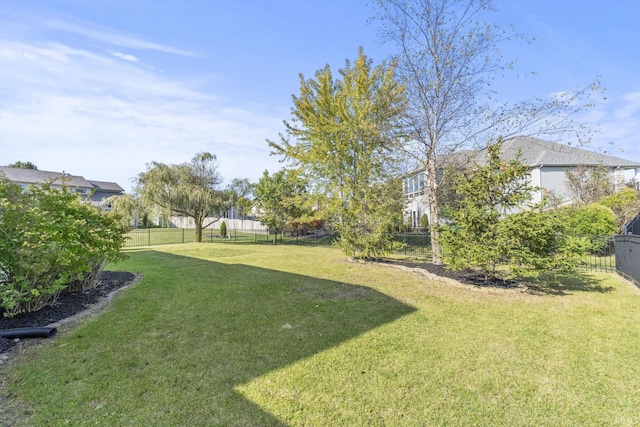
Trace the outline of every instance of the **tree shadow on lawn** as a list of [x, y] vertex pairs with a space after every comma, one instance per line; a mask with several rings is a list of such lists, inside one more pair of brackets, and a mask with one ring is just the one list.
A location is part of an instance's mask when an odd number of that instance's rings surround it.
[[602, 286], [599, 281], [591, 274], [580, 271], [562, 274], [545, 274], [534, 280], [530, 279], [522, 279], [522, 281], [527, 288], [529, 292], [534, 293], [562, 296], [571, 294], [575, 292], [586, 292], [609, 293], [615, 289], [611, 286]]
[[[64, 384], [57, 384], [60, 401], [75, 408], [79, 420], [100, 416], [100, 411], [82, 402], [97, 400], [95, 396], [82, 396], [82, 390], [92, 393], [94, 381], [104, 381], [98, 386], [106, 390], [101, 408], [109, 408], [111, 414], [130, 412], [121, 418], [103, 418], [104, 421], [134, 423], [144, 421], [145, 413], [153, 406], [157, 419], [147, 420], [152, 424], [173, 424], [191, 420], [193, 425], [286, 425], [235, 390], [237, 387], [265, 374], [310, 357], [413, 312], [414, 308], [367, 287], [240, 264], [227, 264], [149, 250], [131, 253], [136, 268], [142, 264], [143, 280], [120, 297], [117, 305], [90, 324], [62, 336], [63, 344], [45, 349], [53, 353], [47, 363], [61, 363], [58, 368], [76, 372], [72, 379], [66, 378]], [[45, 384], [49, 377], [41, 375], [32, 380], [39, 389], [57, 390]], [[72, 359], [65, 358], [64, 346], [76, 347], [72, 350], [81, 352]], [[132, 399], [139, 399], [141, 404], [123, 404]]]
[[383, 263], [424, 270], [434, 275], [455, 280], [460, 283], [480, 289], [490, 289], [517, 290], [540, 295], [544, 294], [561, 296], [570, 294], [574, 292], [590, 292], [607, 293], [613, 291], [613, 287], [600, 285], [599, 281], [592, 274], [578, 270], [574, 272], [561, 274], [555, 273], [544, 273], [535, 278], [530, 276], [519, 276], [504, 278], [495, 278], [487, 280], [485, 276], [479, 271], [473, 270], [452, 270], [443, 265], [435, 265], [427, 261], [385, 259]]

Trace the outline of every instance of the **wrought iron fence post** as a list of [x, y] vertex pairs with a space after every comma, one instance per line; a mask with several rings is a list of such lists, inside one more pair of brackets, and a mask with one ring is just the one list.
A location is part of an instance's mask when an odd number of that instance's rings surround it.
[[403, 238], [404, 254], [406, 257], [407, 253], [407, 242], [406, 229], [403, 234]]

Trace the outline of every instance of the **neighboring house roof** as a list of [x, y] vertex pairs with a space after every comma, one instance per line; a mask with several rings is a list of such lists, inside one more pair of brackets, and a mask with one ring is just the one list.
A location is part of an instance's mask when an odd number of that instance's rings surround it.
[[538, 166], [542, 165], [551, 166], [576, 166], [580, 165], [591, 166], [598, 166], [640, 168], [640, 162], [636, 162], [601, 153], [596, 152], [581, 148], [561, 144], [526, 136], [518, 136], [504, 141], [503, 148], [503, 159], [508, 160], [515, 159], [518, 152], [520, 152], [520, 161], [524, 164], [530, 166]]
[[60, 185], [64, 179], [68, 186], [79, 188], [93, 188], [90, 182], [81, 176], [74, 176], [69, 174], [63, 173], [30, 169], [16, 168], [0, 166], [0, 171], [9, 181], [26, 184], [36, 184], [50, 181]]
[[116, 183], [110, 182], [87, 180], [81, 176], [76, 176], [64, 173], [27, 169], [7, 167], [0, 166], [0, 174], [4, 175], [9, 181], [21, 184], [32, 185], [47, 182], [51, 182], [60, 186], [64, 180], [67, 186], [88, 191], [94, 190], [89, 199], [96, 204], [105, 198], [123, 193], [124, 189]]
[[125, 190], [117, 184], [109, 182], [95, 181], [88, 181], [93, 185], [94, 191], [90, 197], [93, 202], [99, 202], [106, 198], [116, 195], [121, 195]]
[[[561, 144], [527, 136], [517, 136], [504, 141], [501, 158], [506, 161], [513, 160], [520, 154], [519, 161], [530, 167], [545, 166], [569, 167], [574, 166], [604, 166], [612, 168], [622, 167], [627, 169], [640, 168], [640, 163], [585, 149]], [[474, 162], [481, 165], [486, 162], [486, 149], [479, 150], [461, 150], [441, 158], [440, 164], [451, 164], [466, 165]]]
[[89, 182], [96, 191], [97, 192], [120, 193], [124, 192], [124, 189], [116, 183], [90, 180]]

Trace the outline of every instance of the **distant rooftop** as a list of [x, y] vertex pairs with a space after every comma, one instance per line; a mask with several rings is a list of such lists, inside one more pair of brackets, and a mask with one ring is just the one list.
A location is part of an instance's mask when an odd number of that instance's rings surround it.
[[582, 148], [560, 144], [536, 138], [525, 136], [518, 136], [504, 141], [503, 150], [503, 159], [508, 160], [515, 159], [517, 153], [520, 152], [520, 160], [523, 164], [531, 166], [547, 165], [548, 166], [576, 166], [580, 165], [591, 166], [596, 166], [600, 165], [612, 167], [625, 167], [640, 168], [640, 162], [636, 162], [605, 154], [592, 151]]
[[[504, 141], [501, 158], [508, 161], [513, 160], [520, 154], [519, 160], [525, 165], [532, 167], [541, 166], [594, 166], [621, 167], [627, 169], [640, 168], [640, 162], [633, 161], [581, 148], [561, 144], [527, 136], [517, 136]], [[460, 164], [474, 163], [483, 164], [486, 160], [486, 151], [482, 150], [462, 150], [446, 157], [451, 161]]]
[[60, 184], [64, 181], [68, 186], [78, 188], [89, 189], [111, 193], [119, 193], [124, 192], [124, 189], [116, 183], [110, 182], [87, 180], [84, 177], [65, 173], [28, 169], [0, 166], [0, 173], [10, 181], [23, 184], [36, 184], [46, 182], [51, 182], [56, 184]]

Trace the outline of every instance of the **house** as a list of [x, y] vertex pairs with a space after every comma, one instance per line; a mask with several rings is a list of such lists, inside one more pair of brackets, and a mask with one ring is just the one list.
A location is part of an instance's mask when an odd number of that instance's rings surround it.
[[[637, 189], [640, 184], [640, 163], [608, 155], [527, 136], [517, 136], [504, 141], [502, 157], [506, 161], [515, 159], [520, 153], [519, 160], [529, 168], [530, 185], [541, 188], [533, 194], [533, 202], [539, 202], [542, 198], [544, 193], [551, 194], [562, 204], [571, 201], [571, 195], [567, 185], [566, 171], [573, 170], [578, 167], [603, 167], [609, 170], [616, 189], [624, 187], [627, 182], [634, 180]], [[419, 170], [405, 178], [403, 184], [403, 193], [407, 202], [406, 216], [414, 227], [418, 227], [421, 216], [425, 214], [429, 217], [429, 206], [425, 189], [425, 176], [423, 170]], [[473, 164], [483, 164], [485, 160], [485, 150], [463, 150], [452, 155], [441, 158], [440, 164], [468, 165]]]
[[75, 192], [91, 202], [92, 205], [99, 206], [102, 200], [113, 195], [121, 195], [125, 190], [116, 183], [108, 182], [87, 180], [83, 177], [68, 174], [64, 172], [55, 172], [0, 166], [0, 174], [10, 181], [19, 185], [24, 189], [31, 185], [35, 185], [46, 182], [51, 182], [53, 186], [61, 186], [63, 182]]

